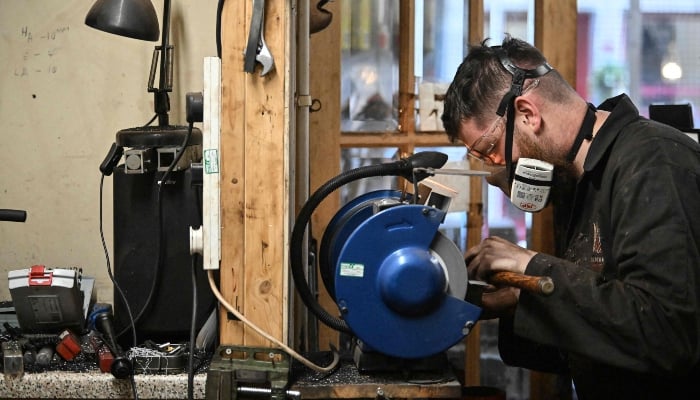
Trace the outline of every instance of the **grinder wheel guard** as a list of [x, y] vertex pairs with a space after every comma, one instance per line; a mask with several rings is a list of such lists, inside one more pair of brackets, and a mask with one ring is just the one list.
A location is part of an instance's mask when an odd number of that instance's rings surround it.
[[310, 197], [298, 217], [292, 237], [292, 271], [297, 289], [306, 305], [323, 322], [335, 329], [353, 334], [372, 350], [391, 356], [410, 359], [428, 357], [446, 350], [463, 339], [478, 320], [482, 310], [477, 306], [465, 301], [468, 279], [462, 253], [456, 245], [439, 231], [446, 214], [445, 210], [413, 202], [411, 197], [394, 190], [380, 190], [367, 193], [349, 202], [336, 213], [323, 234], [319, 256], [319, 267], [324, 285], [340, 310], [340, 319], [331, 318], [309, 295], [308, 284], [298, 270], [299, 247], [296, 241], [316, 206], [331, 192], [350, 181], [373, 176], [394, 175], [407, 177], [414, 184], [428, 176], [417, 177], [414, 170], [427, 159], [430, 168], [441, 168], [447, 157], [436, 157], [433, 151], [430, 155], [419, 153], [406, 160], [355, 169], [340, 175], [321, 187]]

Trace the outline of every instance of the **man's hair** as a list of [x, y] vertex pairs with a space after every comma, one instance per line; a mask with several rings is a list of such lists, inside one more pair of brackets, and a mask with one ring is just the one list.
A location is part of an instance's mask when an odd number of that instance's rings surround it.
[[[506, 35], [500, 47], [492, 47], [487, 45], [489, 38], [477, 45], [469, 45], [468, 54], [458, 69], [453, 80], [446, 93], [444, 104], [444, 111], [441, 117], [446, 132], [451, 141], [457, 141], [462, 121], [474, 117], [480, 124], [484, 124], [495, 117], [496, 111], [502, 98], [509, 91], [513, 76], [501, 65], [498, 53], [503, 50], [513, 64], [524, 69], [533, 69], [547, 61], [539, 50], [525, 41]], [[540, 78], [540, 90], [552, 89], [552, 85], [563, 83], [568, 86], [555, 69]], [[552, 90], [554, 96], [562, 90]], [[526, 80], [524, 88], [529, 84]]]

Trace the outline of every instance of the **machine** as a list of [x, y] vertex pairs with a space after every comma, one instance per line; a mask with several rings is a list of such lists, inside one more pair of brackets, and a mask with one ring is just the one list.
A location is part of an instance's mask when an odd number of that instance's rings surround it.
[[189, 252], [189, 226], [200, 226], [202, 217], [201, 204], [202, 200], [201, 173], [194, 166], [201, 160], [202, 132], [198, 129], [179, 126], [161, 127], [147, 127], [119, 130], [114, 146], [122, 150], [111, 157], [112, 149], [104, 164], [109, 160], [113, 165], [99, 167], [113, 173], [114, 279], [120, 290], [114, 290], [114, 323], [120, 345], [126, 348], [138, 345], [129, 335], [133, 317], [138, 341], [149, 340], [159, 343], [184, 341], [188, 339], [192, 321], [186, 317], [194, 302], [197, 306], [196, 330], [200, 329], [216, 305], [213, 295], [209, 292], [206, 276], [197, 276], [198, 299], [194, 300], [191, 281], [192, 258]]
[[[291, 269], [297, 290], [306, 306], [326, 325], [357, 338], [353, 357], [360, 368], [362, 357], [378, 354], [397, 359], [425, 359], [444, 352], [466, 336], [479, 319], [482, 310], [477, 304], [482, 292], [469, 284], [462, 251], [438, 230], [444, 221], [451, 198], [421, 185], [421, 181], [432, 175], [445, 164], [448, 156], [437, 152], [422, 152], [396, 162], [357, 168], [340, 175], [320, 187], [307, 201], [296, 220], [291, 239]], [[400, 175], [413, 184], [416, 195], [394, 190], [377, 190], [360, 196], [343, 206], [330, 221], [322, 238], [318, 258], [318, 267], [324, 285], [340, 310], [340, 319], [332, 316], [318, 304], [310, 289], [304, 274], [302, 241], [313, 211], [331, 192], [350, 182], [367, 177]]]

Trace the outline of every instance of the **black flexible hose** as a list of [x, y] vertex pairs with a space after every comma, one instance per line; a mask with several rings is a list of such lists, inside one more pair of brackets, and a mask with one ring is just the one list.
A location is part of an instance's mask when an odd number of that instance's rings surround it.
[[309, 287], [304, 274], [303, 257], [303, 241], [306, 228], [313, 213], [320, 203], [330, 194], [338, 188], [350, 182], [364, 178], [380, 176], [402, 176], [411, 180], [415, 177], [413, 169], [424, 164], [426, 159], [430, 159], [429, 166], [439, 168], [446, 162], [447, 156], [441, 153], [425, 152], [395, 162], [361, 167], [344, 172], [327, 182], [316, 190], [303, 206], [298, 215], [293, 229], [290, 244], [290, 259], [292, 276], [300, 297], [309, 310], [322, 322], [331, 328], [338, 331], [353, 334], [344, 320], [334, 317], [321, 307]]

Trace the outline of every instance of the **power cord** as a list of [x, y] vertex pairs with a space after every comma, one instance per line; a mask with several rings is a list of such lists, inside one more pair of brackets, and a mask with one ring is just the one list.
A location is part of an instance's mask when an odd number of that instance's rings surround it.
[[150, 126], [155, 120], [158, 116], [158, 114], [154, 114], [154, 116], [143, 126]]
[[[116, 281], [111, 270], [111, 264], [109, 254], [104, 236], [103, 221], [103, 192], [105, 171], [102, 171], [99, 189], [99, 229], [101, 241], [106, 260], [106, 266], [108, 274], [114, 288], [118, 292], [120, 297], [124, 303], [131, 323], [134, 344], [136, 341], [136, 336], [133, 316], [125, 295], [121, 288]], [[133, 372], [130, 376], [133, 396], [135, 400], [139, 399], [134, 375]], [[111, 174], [111, 169], [108, 173]]]
[[194, 385], [194, 359], [196, 330], [197, 310], [197, 281], [196, 277], [197, 263], [197, 257], [194, 253], [191, 258], [192, 261], [191, 266], [192, 294], [192, 312], [190, 334], [189, 342], [190, 341], [188, 360], [188, 400], [194, 400], [194, 395], [193, 391]]
[[211, 289], [218, 301], [229, 311], [241, 321], [247, 325], [264, 338], [277, 345], [291, 356], [296, 359], [304, 365], [315, 371], [322, 373], [331, 373], [337, 366], [340, 359], [338, 352], [331, 346], [333, 353], [333, 360], [326, 368], [315, 364], [301, 355], [291, 348], [263, 330], [249, 320], [229, 303], [225, 299], [218, 289], [214, 281], [213, 270], [208, 270], [208, 278]]

